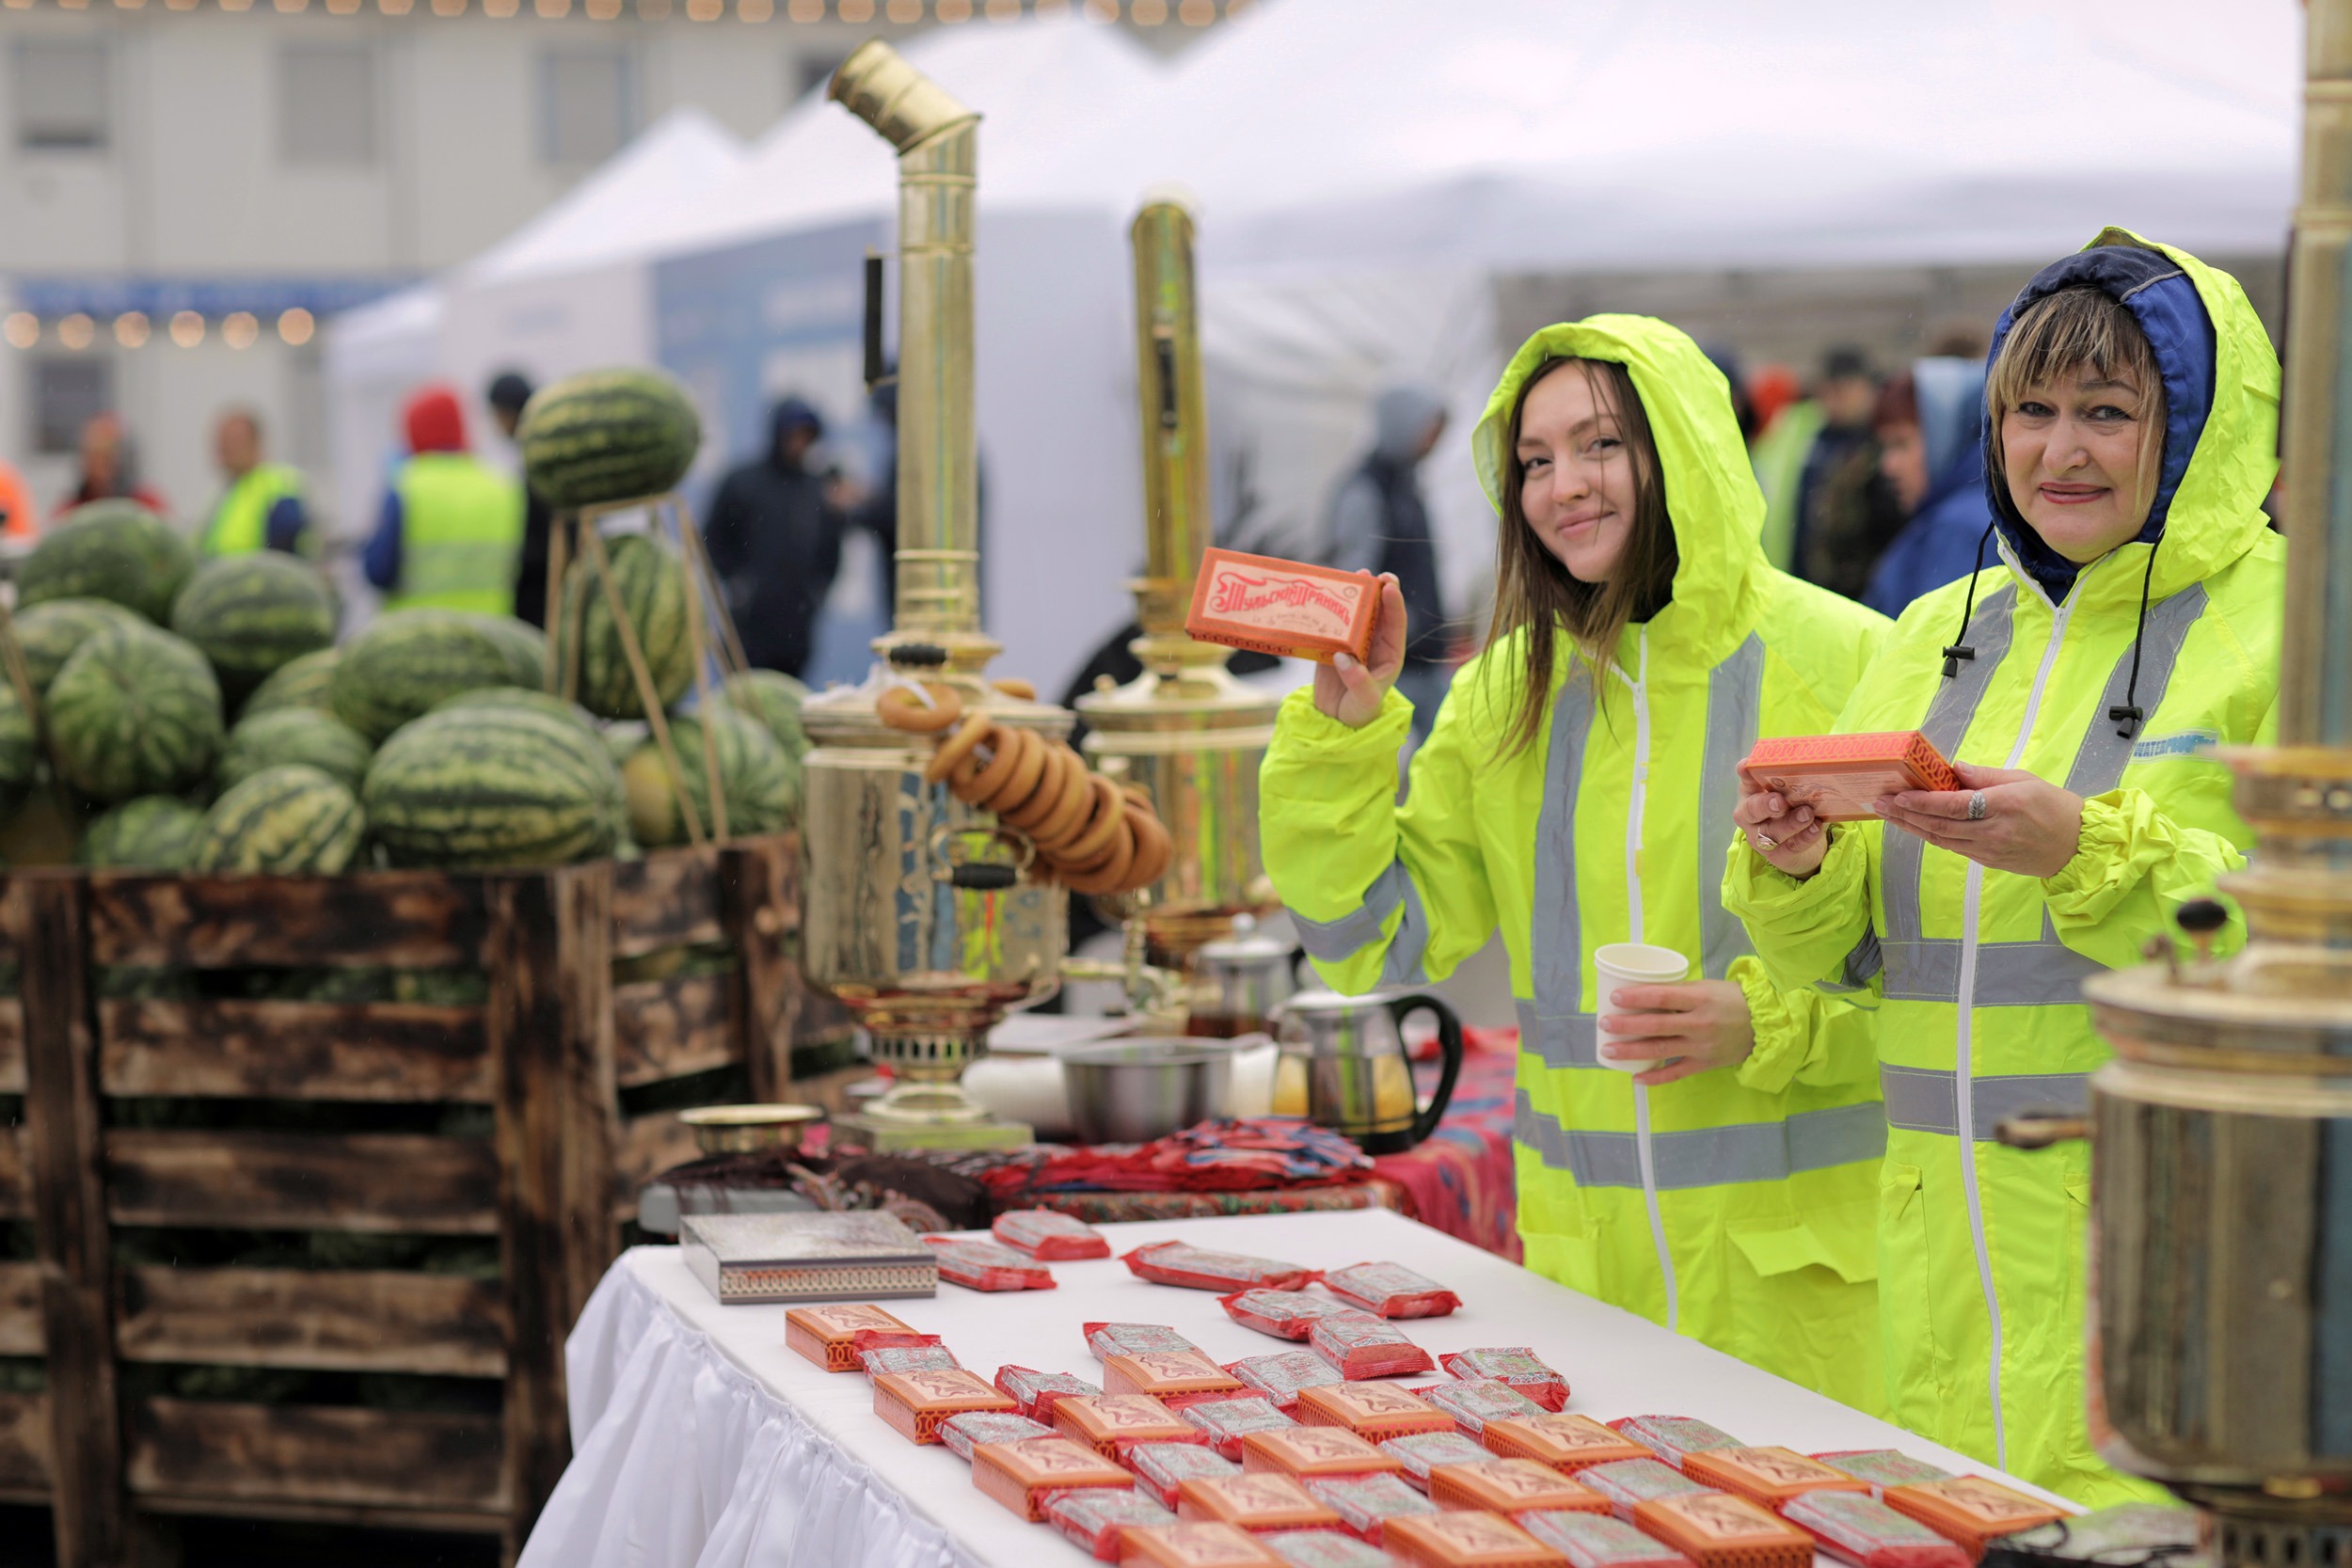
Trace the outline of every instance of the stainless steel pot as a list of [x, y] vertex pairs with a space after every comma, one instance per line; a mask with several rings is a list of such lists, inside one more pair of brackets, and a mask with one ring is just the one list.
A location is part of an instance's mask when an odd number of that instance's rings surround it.
[[1066, 1053], [1062, 1058], [1065, 1090], [1072, 1121], [1081, 1142], [1145, 1143], [1224, 1114], [1230, 1085], [1232, 1052], [1227, 1048], [1192, 1039], [1161, 1038], [1120, 1041]]

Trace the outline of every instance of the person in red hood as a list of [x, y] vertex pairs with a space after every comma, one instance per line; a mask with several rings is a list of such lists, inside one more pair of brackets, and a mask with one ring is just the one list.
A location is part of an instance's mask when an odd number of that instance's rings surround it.
[[386, 494], [377, 527], [362, 555], [367, 580], [385, 594], [386, 610], [431, 606], [507, 616], [513, 611], [515, 574], [524, 527], [524, 499], [520, 485], [477, 461], [467, 449], [464, 412], [454, 390], [436, 384], [412, 394], [403, 413], [408, 457], [397, 469]]
[[60, 515], [75, 507], [101, 499], [120, 499], [134, 500], [160, 516], [167, 515], [167, 504], [161, 493], [139, 480], [134, 444], [119, 416], [109, 412], [94, 416], [84, 424], [80, 440], [81, 471], [75, 487], [56, 508]]

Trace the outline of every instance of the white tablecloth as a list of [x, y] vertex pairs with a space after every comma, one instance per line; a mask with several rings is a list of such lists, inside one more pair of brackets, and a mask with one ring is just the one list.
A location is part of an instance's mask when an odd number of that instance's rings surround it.
[[[874, 1416], [865, 1377], [827, 1373], [785, 1348], [785, 1307], [721, 1307], [687, 1271], [675, 1248], [632, 1249], [600, 1284], [566, 1347], [575, 1457], [528, 1544], [520, 1568], [1081, 1568], [1090, 1560], [1046, 1527], [1028, 1525], [973, 1489], [966, 1465], [943, 1447], [912, 1445]], [[1402, 1261], [1454, 1289], [1466, 1305], [1454, 1315], [1398, 1324], [1434, 1354], [1477, 1346], [1532, 1345], [1571, 1383], [1570, 1409], [1603, 1418], [1665, 1412], [1703, 1418], [1753, 1444], [1785, 1444], [1804, 1451], [1892, 1447], [1956, 1470], [1988, 1473], [1986, 1467], [1384, 1210], [1107, 1226], [1116, 1250], [1169, 1238], [1326, 1269], [1369, 1260]], [[1100, 1378], [1078, 1326], [1083, 1320], [1171, 1323], [1220, 1361], [1293, 1347], [1231, 1322], [1210, 1293], [1149, 1285], [1115, 1259], [1054, 1265], [1057, 1291], [980, 1294], [944, 1285], [937, 1298], [886, 1304], [915, 1328], [940, 1334], [965, 1365], [990, 1378], [1006, 1362]]]

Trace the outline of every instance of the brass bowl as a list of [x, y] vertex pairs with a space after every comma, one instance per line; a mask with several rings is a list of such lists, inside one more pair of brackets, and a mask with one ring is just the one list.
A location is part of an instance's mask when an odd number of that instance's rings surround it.
[[678, 1112], [679, 1122], [691, 1129], [699, 1150], [706, 1155], [751, 1153], [773, 1149], [798, 1149], [809, 1126], [825, 1119], [826, 1113], [819, 1107], [800, 1102], [704, 1106]]

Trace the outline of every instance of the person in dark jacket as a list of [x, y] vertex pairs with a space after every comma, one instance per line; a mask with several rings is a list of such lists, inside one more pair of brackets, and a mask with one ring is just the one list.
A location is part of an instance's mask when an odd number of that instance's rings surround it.
[[834, 582], [839, 565], [844, 517], [833, 499], [833, 478], [808, 470], [804, 459], [822, 434], [822, 420], [809, 403], [787, 396], [772, 410], [770, 451], [761, 458], [726, 474], [711, 508], [707, 542], [712, 563], [723, 583], [749, 663], [800, 676], [809, 657], [814, 621]]
[[1903, 503], [1908, 520], [1870, 573], [1863, 602], [1889, 616], [1899, 618], [1910, 602], [1977, 569], [1977, 553], [1992, 517], [1984, 487], [1981, 451], [1985, 370], [1979, 360], [1940, 356], [1921, 359], [1888, 384], [1875, 419], [1883, 469]]
[[[536, 626], [546, 626], [547, 580], [550, 559], [551, 510], [537, 494], [525, 484], [526, 507], [523, 544], [517, 560], [514, 615]], [[535, 388], [522, 373], [510, 370], [496, 375], [486, 389], [485, 400], [502, 435], [512, 442], [523, 409]]]
[[1395, 687], [1413, 704], [1413, 734], [1426, 736], [1449, 681], [1447, 620], [1428, 513], [1419, 486], [1418, 468], [1443, 435], [1447, 412], [1440, 398], [1420, 387], [1399, 386], [1382, 391], [1375, 402], [1375, 447], [1335, 492], [1330, 507], [1328, 563], [1340, 569], [1395, 574], [1404, 596], [1411, 637]]

